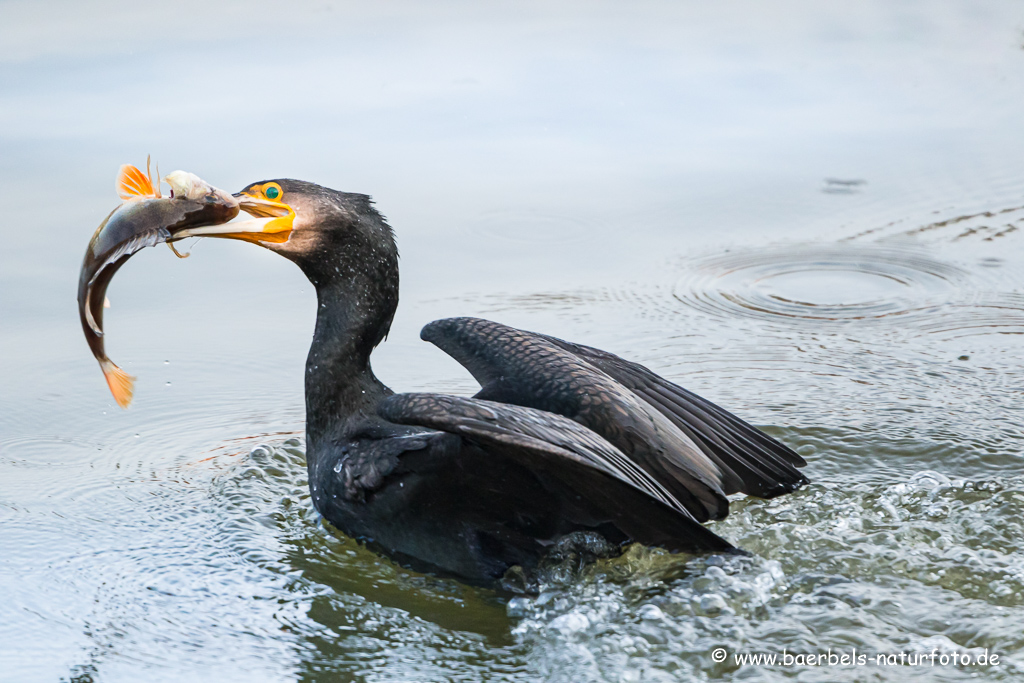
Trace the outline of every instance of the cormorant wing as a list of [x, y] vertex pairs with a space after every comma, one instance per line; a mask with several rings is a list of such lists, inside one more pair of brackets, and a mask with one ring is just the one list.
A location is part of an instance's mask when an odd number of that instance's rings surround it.
[[663, 378], [641, 365], [596, 348], [572, 343], [545, 335], [545, 339], [574, 354], [601, 370], [655, 407], [698, 444], [702, 451], [717, 464], [736, 473], [742, 481], [742, 487], [735, 490], [726, 489], [727, 494], [739, 492], [764, 498], [771, 498], [792, 491], [810, 482], [797, 468], [807, 464], [803, 458], [790, 448], [717, 405]]
[[735, 487], [739, 482], [731, 471], [720, 468], [700, 450], [699, 446], [660, 412], [607, 374], [541, 336], [489, 321], [472, 318], [452, 318], [432, 322], [422, 329], [421, 338], [432, 342], [464, 365], [483, 386], [476, 398], [533, 408], [561, 415], [588, 427], [605, 438], [666, 488], [700, 522], [724, 518], [728, 513], [728, 500], [723, 489]]
[[[490, 452], [497, 452], [525, 465], [543, 478], [557, 480], [567, 495], [611, 523], [634, 540], [676, 551], [736, 551], [733, 546], [701, 525], [690, 512], [666, 487], [631, 460], [605, 438], [577, 422], [556, 414], [536, 409], [472, 398], [426, 393], [406, 393], [387, 397], [377, 406], [380, 416], [393, 423], [420, 426], [451, 433]], [[581, 504], [570, 500], [569, 507]]]
[[698, 521], [723, 518], [729, 511], [726, 495], [740, 491], [763, 496], [777, 495], [806, 481], [791, 463], [802, 462], [798, 455], [726, 412], [655, 375], [645, 368], [597, 350], [480, 319], [454, 318], [435, 321], [424, 327], [420, 337], [439, 346], [466, 367], [483, 386], [477, 398], [530, 407], [563, 415], [601, 434], [672, 493]]

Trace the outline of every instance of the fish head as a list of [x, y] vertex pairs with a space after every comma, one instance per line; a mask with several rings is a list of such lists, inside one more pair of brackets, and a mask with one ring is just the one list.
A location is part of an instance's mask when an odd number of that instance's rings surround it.
[[169, 227], [172, 237], [177, 230], [202, 224], [227, 222], [239, 213], [239, 201], [231, 194], [213, 186], [192, 173], [179, 170], [166, 175], [163, 180], [171, 187], [170, 202], [186, 202], [190, 204], [189, 219]]

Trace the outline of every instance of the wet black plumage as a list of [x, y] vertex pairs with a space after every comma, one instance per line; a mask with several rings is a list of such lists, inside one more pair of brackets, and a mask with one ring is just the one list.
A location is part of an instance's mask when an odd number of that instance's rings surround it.
[[306, 369], [307, 454], [311, 491], [316, 508], [332, 524], [409, 565], [484, 583], [500, 578], [512, 565], [534, 566], [557, 539], [573, 531], [594, 530], [616, 545], [636, 541], [678, 551], [733, 551], [733, 547], [700, 523], [728, 515], [728, 495], [739, 492], [768, 498], [794, 490], [808, 481], [796, 468], [806, 463], [795, 452], [724, 410], [640, 366], [603, 351], [475, 318], [452, 318], [429, 323], [420, 334], [462, 363], [482, 385], [474, 398], [429, 394], [394, 394], [373, 375], [369, 354], [387, 335], [398, 301], [398, 256], [393, 233], [367, 196], [338, 192], [295, 180], [279, 180], [286, 201], [297, 213], [290, 241], [264, 245], [296, 262], [317, 289], [318, 317]]

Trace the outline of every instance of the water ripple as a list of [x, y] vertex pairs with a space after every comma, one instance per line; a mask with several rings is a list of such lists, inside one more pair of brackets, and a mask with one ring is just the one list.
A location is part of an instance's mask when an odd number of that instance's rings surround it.
[[920, 322], [918, 328], [921, 333], [947, 339], [955, 339], [983, 335], [1000, 334], [1019, 335], [1024, 334], [1024, 294], [1011, 293], [992, 293], [979, 296], [968, 302], [958, 302], [950, 304], [943, 314]]
[[736, 252], [688, 263], [686, 272], [675, 284], [673, 295], [682, 304], [714, 318], [755, 318], [771, 324], [811, 322], [816, 324], [858, 321], [880, 321], [903, 325], [910, 319], [931, 316], [952, 291], [969, 281], [968, 271], [913, 250], [871, 245], [795, 245]]

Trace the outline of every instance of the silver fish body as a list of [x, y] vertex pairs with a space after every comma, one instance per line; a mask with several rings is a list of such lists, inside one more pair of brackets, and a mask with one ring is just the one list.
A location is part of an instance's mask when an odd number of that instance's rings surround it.
[[81, 268], [78, 289], [78, 301], [81, 324], [91, 351], [99, 363], [118, 403], [124, 408], [131, 399], [132, 379], [112, 362], [105, 353], [103, 326], [103, 309], [106, 289], [117, 270], [135, 253], [143, 248], [172, 240], [176, 232], [187, 228], [224, 223], [235, 217], [239, 210], [238, 201], [229, 194], [211, 186], [193, 175], [178, 171], [169, 175], [168, 180], [175, 192], [169, 197], [142, 196], [128, 200], [112, 211], [97, 229], [89, 243]]

